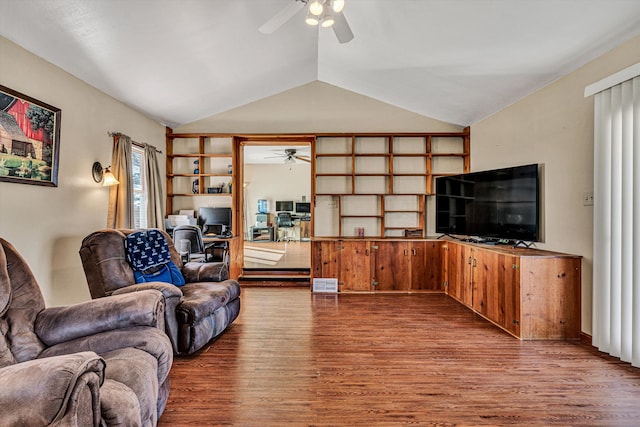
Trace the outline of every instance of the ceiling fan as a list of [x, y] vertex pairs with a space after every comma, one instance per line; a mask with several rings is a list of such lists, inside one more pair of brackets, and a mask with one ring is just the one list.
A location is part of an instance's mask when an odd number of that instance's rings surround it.
[[296, 163], [296, 159], [297, 160], [305, 162], [310, 163], [310, 158], [305, 156], [298, 155], [296, 149], [285, 149], [283, 154], [279, 154], [275, 156], [265, 157], [265, 159], [272, 158], [276, 158], [280, 157], [284, 158], [284, 164], [291, 164]]
[[353, 39], [354, 35], [342, 11], [345, 1], [343, 0], [291, 0], [287, 5], [273, 16], [258, 29], [262, 34], [271, 34], [282, 26], [301, 10], [308, 5], [308, 10], [305, 22], [310, 25], [318, 25], [322, 27], [332, 27], [334, 33], [341, 44], [347, 43]]

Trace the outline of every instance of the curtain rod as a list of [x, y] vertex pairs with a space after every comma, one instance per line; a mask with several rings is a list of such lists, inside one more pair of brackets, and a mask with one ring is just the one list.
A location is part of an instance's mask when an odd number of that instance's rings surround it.
[[[154, 148], [157, 153], [162, 154], [162, 151], [157, 149], [156, 147], [149, 144], [145, 143], [138, 142], [131, 139], [132, 144], [142, 147], [148, 146]], [[108, 136], [113, 137], [120, 135], [127, 136], [128, 138], [128, 135], [123, 134], [119, 132], [107, 132]]]

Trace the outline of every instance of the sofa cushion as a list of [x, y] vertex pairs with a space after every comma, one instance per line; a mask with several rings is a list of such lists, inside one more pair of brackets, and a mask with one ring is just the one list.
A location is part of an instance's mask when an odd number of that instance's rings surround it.
[[183, 297], [181, 302], [178, 306], [178, 313], [182, 312], [187, 317], [186, 321], [191, 324], [195, 324], [204, 318], [210, 315], [217, 309], [225, 305], [229, 302], [239, 297], [240, 293], [240, 286], [236, 280], [226, 280], [222, 282], [205, 282], [189, 283], [182, 287]]

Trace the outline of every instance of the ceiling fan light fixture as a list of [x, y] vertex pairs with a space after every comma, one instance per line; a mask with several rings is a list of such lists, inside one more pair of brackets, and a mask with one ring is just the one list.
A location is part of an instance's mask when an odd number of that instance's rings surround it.
[[319, 0], [312, 0], [309, 6], [309, 12], [314, 15], [316, 16], [320, 16], [323, 12], [324, 10], [323, 1]]
[[336, 13], [341, 13], [344, 8], [345, 4], [345, 0], [331, 0], [331, 9]]
[[311, 26], [316, 26], [320, 23], [320, 19], [316, 16], [314, 15], [310, 12], [308, 12], [305, 21], [306, 23]]
[[321, 25], [324, 28], [332, 27], [335, 22], [333, 17], [329, 16], [326, 17], [326, 18], [322, 20]]
[[295, 159], [291, 156], [284, 158], [284, 164], [293, 164], [295, 163]]

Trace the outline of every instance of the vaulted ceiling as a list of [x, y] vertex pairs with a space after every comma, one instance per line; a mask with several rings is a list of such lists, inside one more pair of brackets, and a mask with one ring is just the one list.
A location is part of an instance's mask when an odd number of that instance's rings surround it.
[[262, 34], [257, 29], [292, 0], [0, 0], [0, 35], [12, 41], [159, 122], [173, 127], [207, 117], [318, 80], [427, 116], [458, 125], [470, 125], [568, 73], [640, 33], [640, 0], [347, 0], [344, 13], [356, 38], [340, 45], [331, 30], [306, 26], [303, 9], [271, 35]]

